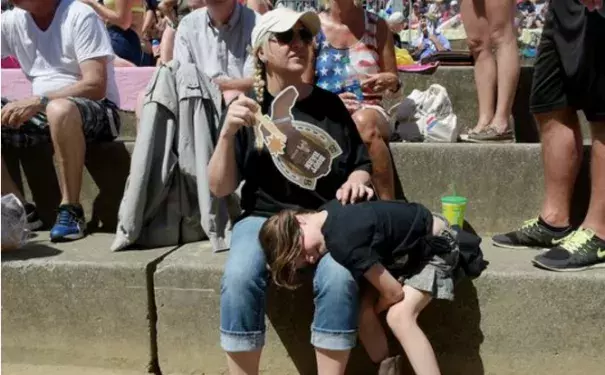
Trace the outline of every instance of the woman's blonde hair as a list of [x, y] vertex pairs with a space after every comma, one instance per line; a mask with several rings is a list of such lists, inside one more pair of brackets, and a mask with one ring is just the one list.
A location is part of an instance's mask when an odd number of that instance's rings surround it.
[[[271, 35], [266, 35], [256, 47], [250, 50], [250, 52], [254, 58], [254, 76], [253, 89], [257, 103], [262, 107], [264, 97], [266, 82], [266, 68], [264, 62], [262, 62], [258, 55], [261, 48], [267, 44]], [[263, 150], [263, 136], [259, 127], [254, 127], [255, 139], [254, 145], [257, 151]]]
[[259, 242], [264, 251], [273, 282], [277, 285], [291, 290], [296, 289], [299, 285], [296, 280], [297, 276], [296, 261], [302, 252], [301, 242], [302, 236], [302, 231], [296, 216], [302, 214], [312, 212], [310, 211], [286, 209], [271, 217], [263, 224], [259, 233]]

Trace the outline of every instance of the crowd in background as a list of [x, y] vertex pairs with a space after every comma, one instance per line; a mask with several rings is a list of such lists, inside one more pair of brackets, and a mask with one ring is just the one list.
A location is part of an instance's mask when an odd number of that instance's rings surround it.
[[[80, 0], [91, 6], [106, 23], [116, 55], [115, 65], [124, 67], [143, 66], [153, 66], [171, 60], [174, 46], [174, 38], [179, 21], [190, 12], [206, 5], [206, 0]], [[424, 38], [422, 34], [433, 35], [440, 40], [442, 45], [450, 49], [450, 42], [467, 39], [460, 12], [459, 0], [364, 0], [362, 6], [387, 20], [394, 33], [394, 39], [397, 47], [411, 50], [421, 45]], [[520, 47], [520, 55], [534, 58], [549, 0], [518, 0], [515, 17], [515, 25]], [[325, 8], [322, 0], [239, 0], [244, 4], [261, 14], [275, 7], [289, 7], [300, 11], [309, 9], [320, 10]], [[3, 67], [19, 67], [15, 61], [3, 61]], [[12, 8], [9, 0], [2, 0], [2, 11]]]

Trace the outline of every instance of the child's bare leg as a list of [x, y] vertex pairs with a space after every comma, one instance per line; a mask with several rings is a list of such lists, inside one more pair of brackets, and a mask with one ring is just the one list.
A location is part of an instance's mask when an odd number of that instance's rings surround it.
[[387, 357], [389, 353], [386, 335], [378, 317], [374, 310], [377, 297], [377, 293], [373, 287], [369, 286], [363, 290], [362, 296], [359, 323], [359, 338], [371, 360], [375, 363], [379, 363]]
[[405, 296], [403, 300], [390, 308], [387, 314], [387, 323], [401, 344], [414, 370], [417, 375], [439, 375], [440, 372], [434, 352], [430, 343], [425, 335], [418, 325], [417, 320], [418, 315], [430, 302], [432, 297], [428, 294], [415, 289], [406, 285], [403, 287]]

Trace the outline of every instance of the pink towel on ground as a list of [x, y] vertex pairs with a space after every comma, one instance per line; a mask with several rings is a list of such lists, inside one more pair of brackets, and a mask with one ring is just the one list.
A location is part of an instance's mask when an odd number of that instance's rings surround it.
[[431, 62], [433, 63], [424, 64], [418, 63], [406, 65], [400, 65], [398, 66], [398, 70], [402, 72], [419, 73], [428, 73], [433, 71], [439, 66], [439, 62]]

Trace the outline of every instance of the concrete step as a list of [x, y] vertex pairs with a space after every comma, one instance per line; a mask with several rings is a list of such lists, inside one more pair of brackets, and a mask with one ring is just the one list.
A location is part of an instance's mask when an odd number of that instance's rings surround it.
[[[432, 84], [439, 84], [446, 88], [459, 122], [464, 133], [474, 127], [478, 119], [478, 105], [474, 74], [474, 67], [470, 66], [457, 67], [441, 66], [434, 73], [429, 75], [412, 73], [399, 73], [404, 85], [404, 95], [409, 95], [414, 89], [425, 90]], [[538, 128], [534, 119], [529, 110], [529, 102], [531, 90], [533, 71], [533, 62], [523, 62], [521, 67], [519, 80], [512, 111], [515, 121], [515, 140], [520, 143], [539, 142]], [[590, 136], [589, 125], [581, 111], [579, 115], [583, 133], [587, 140]]]
[[[220, 279], [227, 253], [213, 254], [207, 241], [174, 248], [112, 253], [108, 251], [111, 236], [98, 234], [70, 244], [50, 244], [41, 233], [39, 239], [16, 252], [2, 254], [2, 353], [3, 367], [18, 369], [31, 364], [33, 369], [48, 367], [117, 369], [115, 373], [146, 372], [151, 367], [165, 374], [226, 374], [225, 358], [218, 344]], [[601, 327], [605, 326], [602, 308], [605, 304], [605, 269], [576, 273], [552, 273], [533, 268], [529, 260], [537, 253], [531, 250], [519, 251], [495, 248], [485, 239], [483, 249], [491, 265], [479, 279], [458, 284], [455, 302], [433, 302], [421, 316], [421, 323], [436, 350], [444, 374], [544, 375], [599, 374], [605, 364], [601, 351], [605, 343]], [[307, 285], [295, 293], [271, 289], [268, 304], [268, 336], [261, 367], [264, 374], [315, 374], [314, 355], [309, 343], [309, 327], [313, 312], [311, 287]], [[358, 348], [352, 356], [347, 374], [372, 374], [372, 368], [362, 349]]]
[[[443, 85], [448, 91], [455, 112], [464, 132], [475, 126], [478, 117], [477, 102], [477, 95], [474, 80], [474, 67], [470, 66], [458, 67], [441, 66], [431, 75], [412, 73], [400, 73], [404, 86], [403, 94], [407, 95], [414, 89], [426, 90], [431, 84], [436, 83]], [[122, 139], [133, 139], [136, 134], [135, 121], [133, 110], [136, 109], [138, 96], [143, 92], [155, 68], [117, 68], [116, 73], [121, 99], [120, 103], [122, 123], [121, 134]], [[517, 142], [539, 142], [536, 124], [529, 112], [529, 97], [531, 86], [533, 70], [533, 60], [522, 60], [522, 66], [513, 109], [513, 114], [515, 118], [515, 133]], [[31, 84], [19, 69], [3, 69], [2, 74], [2, 92], [10, 99], [19, 99], [31, 95]], [[388, 108], [404, 97], [400, 95], [391, 99], [386, 99], [384, 106]], [[584, 116], [580, 116], [585, 137], [589, 136], [588, 126]]]
[[[478, 109], [477, 96], [474, 78], [474, 70], [472, 66], [456, 67], [443, 66], [438, 68], [436, 72], [429, 75], [413, 73], [400, 73], [400, 77], [404, 85], [403, 95], [399, 95], [393, 98], [385, 99], [384, 107], [389, 108], [411, 93], [414, 89], [425, 90], [432, 84], [436, 83], [445, 87], [448, 91], [455, 112], [464, 132], [474, 127], [478, 117]], [[533, 70], [533, 65], [524, 65], [521, 71], [513, 112], [516, 122], [516, 140], [521, 143], [539, 141], [536, 124], [529, 111], [529, 99]], [[130, 109], [120, 111], [122, 124], [121, 131], [121, 137], [130, 139], [136, 137], [136, 120], [134, 112]]]
[[[539, 144], [428, 144], [395, 143], [391, 147], [399, 178], [408, 199], [422, 203], [436, 211], [440, 210], [440, 197], [451, 192], [452, 188], [470, 199], [466, 217], [469, 223], [478, 233], [492, 233], [510, 230], [524, 221], [537, 215], [543, 195], [543, 173]], [[91, 146], [88, 153], [81, 199], [91, 231], [114, 232], [117, 224], [117, 213], [129, 172], [130, 156], [134, 146], [134, 142], [115, 142]], [[61, 199], [49, 147], [16, 150], [5, 147], [2, 151], [12, 176], [21, 176], [27, 196], [33, 199], [38, 205], [42, 220], [49, 226], [54, 223], [55, 207]], [[589, 146], [586, 146], [586, 157], [576, 189], [573, 208], [574, 221], [578, 223], [585, 213], [590, 193], [588, 172]], [[20, 161], [23, 174], [18, 170]]]
[[157, 263], [177, 246], [140, 251], [109, 252], [113, 235], [97, 233], [79, 241], [61, 244], [49, 243], [47, 232], [40, 232], [25, 248], [2, 255], [2, 362], [42, 365], [62, 365], [84, 366], [142, 371], [154, 365], [156, 353], [153, 344], [155, 313], [150, 278]]
[[[440, 211], [440, 197], [455, 191], [469, 199], [466, 216], [468, 223], [479, 233], [491, 233], [507, 231], [520, 225], [523, 221], [537, 216], [542, 202], [544, 185], [542, 160], [540, 144], [510, 144], [506, 145], [470, 144], [390, 144], [399, 179], [408, 199], [422, 203], [434, 211]], [[590, 195], [589, 168], [590, 146], [584, 146], [584, 162], [576, 184], [572, 208], [572, 219], [575, 224], [580, 224], [586, 212]]]
[[2, 373], [6, 375], [141, 375], [142, 371], [122, 370], [103, 368], [88, 367], [78, 366], [67, 366], [45, 365], [18, 364], [2, 363]]

